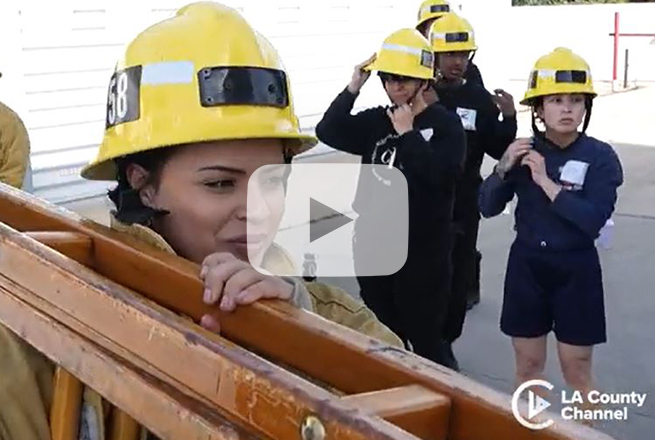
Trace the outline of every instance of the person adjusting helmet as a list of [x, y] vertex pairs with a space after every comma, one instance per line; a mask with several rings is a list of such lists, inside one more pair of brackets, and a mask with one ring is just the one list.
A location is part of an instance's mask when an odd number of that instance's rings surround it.
[[[447, 13], [431, 24], [429, 36], [435, 55], [437, 78], [435, 88], [440, 104], [459, 116], [466, 132], [467, 152], [463, 175], [457, 185], [453, 217], [456, 231], [452, 258], [453, 269], [452, 288], [444, 330], [444, 344], [452, 366], [458, 366], [452, 348], [452, 343], [461, 336], [469, 298], [479, 296], [479, 261], [477, 243], [480, 216], [477, 204], [477, 196], [481, 178], [480, 172], [485, 154], [498, 160], [514, 139], [517, 131], [516, 112], [511, 95], [499, 89], [494, 97], [479, 84], [465, 80], [472, 56], [478, 48], [473, 28], [467, 20], [453, 13]], [[504, 117], [499, 121], [499, 106]]]
[[[563, 375], [567, 386], [584, 393], [593, 388], [592, 365], [594, 346], [607, 341], [602, 272], [595, 241], [611, 217], [616, 205], [618, 188], [623, 184], [623, 170], [618, 156], [610, 145], [587, 135], [595, 93], [590, 69], [585, 60], [569, 49], [560, 47], [539, 58], [530, 72], [527, 89], [522, 103], [531, 107], [534, 136], [517, 140], [510, 145], [493, 172], [481, 185], [479, 201], [481, 212], [486, 218], [500, 214], [511, 199], [517, 198], [515, 221], [516, 237], [510, 251], [506, 272], [501, 320], [501, 331], [512, 338], [516, 361], [515, 384], [542, 376], [547, 358], [548, 334], [553, 331], [557, 340], [557, 350]], [[592, 403], [585, 399], [582, 409], [593, 409]], [[539, 131], [538, 122], [544, 127]]]
[[[119, 181], [109, 195], [116, 207], [112, 220], [112, 228], [168, 253], [172, 253], [198, 264], [205, 291], [179, 293], [183, 295], [202, 295], [205, 302], [228, 312], [266, 297], [286, 301], [394, 346], [403, 346], [400, 340], [374, 317], [370, 310], [344, 292], [326, 285], [264, 275], [247, 263], [246, 191], [249, 178], [263, 165], [284, 164], [289, 157], [317, 143], [315, 137], [302, 134], [294, 110], [288, 77], [276, 50], [235, 10], [217, 3], [205, 2], [184, 6], [171, 18], [147, 28], [128, 45], [110, 80], [106, 110], [106, 129], [97, 158], [82, 170], [84, 178]], [[50, 440], [49, 412], [53, 393], [53, 364], [4, 327], [0, 325], [0, 422], [0, 438], [27, 440]], [[104, 429], [108, 404], [87, 387], [80, 416], [79, 438], [109, 438]], [[287, 264], [284, 251], [266, 245], [271, 238], [265, 235], [260, 246], [264, 251], [263, 268], [271, 264]], [[205, 316], [200, 324], [216, 332], [216, 319]], [[261, 219], [263, 225], [278, 228], [273, 215]], [[283, 193], [280, 184], [270, 189]], [[229, 293], [222, 288], [230, 284]]]
[[[357, 213], [353, 244], [355, 267], [362, 297], [380, 319], [411, 346], [417, 354], [444, 365], [441, 336], [450, 283], [450, 249], [452, 205], [455, 183], [460, 175], [465, 152], [464, 132], [457, 117], [440, 106], [426, 104], [423, 93], [433, 80], [433, 54], [429, 43], [416, 29], [400, 29], [386, 38], [377, 54], [355, 67], [350, 83], [333, 101], [316, 128], [318, 138], [331, 147], [360, 156], [363, 165], [372, 165], [361, 169], [353, 208]], [[402, 268], [392, 275], [376, 276], [361, 276], [360, 262], [367, 257], [365, 250], [375, 248], [375, 238], [370, 230], [389, 229], [388, 240], [394, 240], [401, 234], [386, 225], [387, 216], [379, 213], [395, 209], [389, 205], [379, 211], [379, 203], [390, 203], [396, 184], [388, 171], [393, 168], [401, 171], [407, 181], [409, 220], [407, 260]], [[370, 108], [355, 115], [351, 114], [356, 98], [373, 71], [377, 71], [392, 106]]]
[[539, 131], [536, 126], [536, 114], [535, 110], [544, 97], [549, 95], [578, 93], [585, 96], [585, 119], [582, 132], [586, 132], [591, 118], [593, 100], [597, 95], [594, 90], [590, 68], [585, 60], [568, 49], [560, 47], [538, 59], [531, 71], [528, 82], [528, 86], [521, 104], [531, 106], [533, 110], [533, 129], [537, 134]]

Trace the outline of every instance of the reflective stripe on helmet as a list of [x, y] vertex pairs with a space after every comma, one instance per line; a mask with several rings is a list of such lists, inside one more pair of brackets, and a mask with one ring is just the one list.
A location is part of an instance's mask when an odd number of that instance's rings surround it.
[[384, 50], [407, 53], [419, 56], [419, 61], [421, 66], [432, 68], [434, 61], [434, 54], [430, 51], [425, 50], [413, 47], [394, 44], [386, 43], [382, 47], [383, 51]]
[[194, 68], [194, 64], [190, 61], [171, 61], [167, 62], [161, 62], [146, 64], [143, 66], [141, 82], [142, 85], [180, 84], [189, 83], [193, 82]]
[[416, 55], [421, 55], [422, 51], [423, 50], [418, 48], [407, 46], [399, 45], [395, 44], [385, 43], [382, 47], [383, 50], [387, 50], [392, 51], [408, 53]]

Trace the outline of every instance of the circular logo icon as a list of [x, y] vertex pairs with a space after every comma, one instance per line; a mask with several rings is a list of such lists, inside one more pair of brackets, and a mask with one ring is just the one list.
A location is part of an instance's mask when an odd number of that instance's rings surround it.
[[[544, 380], [531, 380], [520, 385], [514, 393], [512, 399], [512, 412], [517, 421], [523, 426], [532, 430], [542, 430], [551, 426], [555, 422], [551, 419], [539, 422], [534, 419], [552, 405], [543, 398], [528, 388], [537, 387], [544, 388], [550, 391], [555, 387], [552, 384]], [[528, 415], [527, 419], [519, 412], [519, 401], [526, 390], [528, 399]]]

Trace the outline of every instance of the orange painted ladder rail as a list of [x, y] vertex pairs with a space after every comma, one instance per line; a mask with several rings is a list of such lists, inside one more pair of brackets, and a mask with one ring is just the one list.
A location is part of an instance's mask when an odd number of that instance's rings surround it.
[[[514, 420], [509, 396], [494, 391], [462, 375], [278, 301], [264, 301], [227, 315], [202, 303], [197, 264], [156, 250], [146, 244], [0, 183], [0, 322], [58, 365], [51, 419], [52, 440], [75, 440], [83, 383], [114, 404], [110, 440], [137, 440], [140, 424], [162, 439], [402, 440], [419, 439], [440, 440], [608, 440], [608, 435], [556, 418], [556, 424], [542, 431], [529, 431]], [[204, 313], [216, 313], [221, 323], [221, 336], [194, 325]]]

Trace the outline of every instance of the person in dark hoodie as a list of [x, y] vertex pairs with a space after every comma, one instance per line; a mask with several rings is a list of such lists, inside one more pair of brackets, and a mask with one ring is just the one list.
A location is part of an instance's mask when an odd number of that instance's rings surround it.
[[[425, 0], [420, 6], [418, 14], [418, 22], [415, 28], [427, 38], [429, 38], [429, 31], [433, 24], [441, 18], [452, 11], [450, 4], [445, 0]], [[467, 291], [467, 309], [470, 309], [480, 302], [480, 277], [482, 256], [480, 252], [476, 250], [476, 270], [475, 277], [469, 280]], [[467, 67], [464, 71], [463, 76], [466, 82], [476, 84], [484, 88], [485, 86], [479, 68], [473, 61], [475, 53], [474, 51], [468, 60]]]
[[[420, 6], [418, 14], [418, 22], [416, 25], [416, 29], [427, 38], [429, 37], [429, 31], [434, 22], [438, 20], [449, 12], [452, 12], [450, 4], [445, 0], [425, 0]], [[471, 57], [468, 68], [465, 73], [465, 79], [469, 82], [477, 84], [484, 87], [483, 80], [478, 66], [474, 64]]]
[[[582, 58], [565, 48], [558, 48], [538, 60], [531, 72], [528, 89], [522, 103], [531, 106], [533, 113], [533, 138], [516, 140], [508, 149], [494, 171], [482, 184], [479, 201], [481, 213], [486, 217], [498, 215], [516, 194], [518, 201], [515, 214], [516, 238], [511, 248], [507, 267], [500, 329], [512, 339], [516, 360], [516, 384], [541, 377], [546, 361], [548, 332], [554, 331], [558, 344], [558, 351], [562, 372], [567, 385], [585, 395], [592, 389], [592, 360], [593, 346], [607, 341], [602, 276], [595, 240], [615, 209], [618, 188], [623, 182], [622, 166], [613, 148], [608, 144], [585, 134], [591, 115], [594, 92], [589, 66]], [[537, 119], [543, 123], [545, 131], [538, 130]], [[582, 123], [582, 132], [577, 131]]]
[[[361, 156], [363, 164], [374, 164], [370, 169], [362, 168], [353, 207], [359, 215], [355, 223], [354, 247], [355, 265], [362, 297], [378, 318], [410, 345], [417, 354], [443, 364], [442, 330], [450, 289], [451, 222], [456, 181], [461, 174], [465, 155], [465, 137], [459, 118], [439, 105], [427, 105], [422, 94], [433, 77], [433, 55], [428, 41], [415, 29], [403, 29], [390, 35], [385, 41], [379, 53], [355, 68], [351, 82], [334, 100], [316, 128], [317, 138], [333, 148]], [[359, 276], [357, 261], [361, 261], [362, 249], [372, 247], [370, 231], [386, 221], [385, 212], [370, 208], [384, 199], [389, 192], [383, 173], [390, 166], [400, 170], [407, 181], [409, 222], [407, 241], [407, 258], [403, 267], [394, 274], [381, 276]], [[372, 108], [353, 115], [351, 111], [361, 89], [370, 76], [370, 71], [376, 71], [393, 106]]]
[[[452, 366], [457, 367], [457, 361], [452, 350], [452, 343], [461, 336], [467, 308], [467, 299], [477, 293], [478, 261], [477, 242], [480, 218], [477, 203], [479, 186], [482, 181], [480, 171], [485, 153], [498, 161], [515, 138], [517, 129], [516, 112], [512, 96], [499, 88], [494, 96], [478, 84], [465, 79], [472, 55], [477, 49], [473, 29], [467, 20], [452, 13], [447, 13], [432, 24], [429, 35], [435, 58], [436, 74], [435, 91], [441, 104], [459, 116], [466, 132], [467, 150], [464, 172], [457, 186], [454, 214], [455, 235], [453, 251], [453, 271], [452, 290], [444, 329], [445, 345]], [[498, 118], [502, 109], [502, 121]]]

